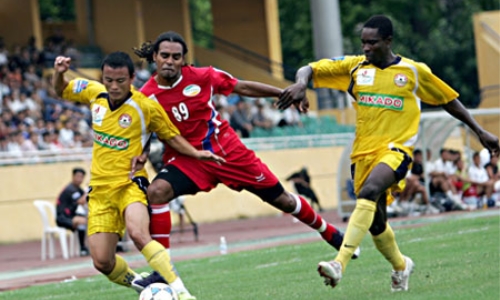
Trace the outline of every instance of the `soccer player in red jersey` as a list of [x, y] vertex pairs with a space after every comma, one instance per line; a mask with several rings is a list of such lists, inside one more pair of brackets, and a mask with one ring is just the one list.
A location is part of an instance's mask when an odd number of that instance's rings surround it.
[[198, 67], [188, 66], [185, 61], [185, 56], [188, 50], [185, 42], [180, 34], [170, 31], [161, 34], [154, 43], [145, 43], [134, 52], [140, 57], [156, 63], [156, 72], [144, 85], [141, 90], [147, 96], [159, 102], [185, 138], [197, 149], [209, 150], [223, 157], [227, 161], [221, 164], [208, 162], [202, 164], [167, 147], [163, 158], [165, 166], [158, 174], [148, 189], [148, 197], [153, 210], [151, 221], [151, 235], [168, 249], [170, 228], [170, 214], [168, 210], [168, 202], [178, 196], [189, 194], [193, 195], [201, 191], [209, 192], [221, 182], [233, 190], [240, 191], [244, 189], [255, 194], [263, 200], [283, 212], [292, 214], [297, 219], [319, 232], [323, 239], [338, 250], [343, 240], [343, 234], [314, 211], [308, 202], [300, 196], [285, 191], [278, 179], [260, 159], [249, 149], [245, 146], [226, 120], [221, 119], [211, 99], [214, 94], [228, 95], [232, 93], [252, 97], [279, 97], [282, 90], [273, 86], [257, 82], [239, 80], [225, 72], [212, 67]]

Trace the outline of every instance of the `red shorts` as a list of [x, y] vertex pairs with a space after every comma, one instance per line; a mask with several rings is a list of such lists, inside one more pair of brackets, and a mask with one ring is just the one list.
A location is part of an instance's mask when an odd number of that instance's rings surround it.
[[279, 183], [278, 179], [260, 159], [237, 138], [231, 146], [231, 150], [225, 155], [217, 153], [225, 158], [226, 162], [221, 164], [198, 160], [194, 158], [182, 155], [172, 156], [168, 163], [178, 168], [196, 184], [200, 190], [207, 192], [214, 188], [220, 183], [222, 183], [234, 190], [240, 191], [246, 188], [259, 189], [265, 189], [273, 187]]

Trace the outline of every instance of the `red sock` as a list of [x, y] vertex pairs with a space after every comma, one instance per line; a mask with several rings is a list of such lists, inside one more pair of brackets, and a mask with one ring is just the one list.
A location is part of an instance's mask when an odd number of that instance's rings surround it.
[[331, 236], [339, 231], [331, 224], [326, 222], [320, 215], [316, 213], [307, 201], [302, 197], [296, 194], [290, 193], [296, 201], [297, 205], [292, 215], [294, 216], [303, 223], [316, 230], [321, 234], [322, 238], [328, 241], [333, 237]]
[[150, 231], [151, 237], [162, 245], [167, 249], [171, 248], [170, 247], [170, 234], [172, 225], [171, 224], [171, 216], [169, 206], [168, 202], [167, 204], [157, 205], [150, 205], [152, 211], [150, 225]]

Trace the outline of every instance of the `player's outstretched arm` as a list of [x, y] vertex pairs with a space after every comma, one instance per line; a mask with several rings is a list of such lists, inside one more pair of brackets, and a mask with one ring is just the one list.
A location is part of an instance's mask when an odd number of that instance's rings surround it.
[[166, 143], [171, 147], [180, 153], [189, 156], [202, 160], [212, 161], [222, 163], [220, 162], [225, 162], [224, 158], [216, 155], [211, 152], [206, 150], [202, 151], [196, 149], [186, 140], [180, 135], [176, 135], [176, 136], [170, 139], [166, 140]]
[[479, 138], [483, 146], [490, 150], [492, 155], [498, 155], [500, 152], [499, 140], [498, 137], [483, 129], [470, 114], [467, 110], [458, 99], [456, 99], [442, 106], [446, 111], [452, 116], [466, 124], [470, 129], [474, 131]]
[[64, 79], [64, 74], [69, 68], [71, 62], [71, 58], [63, 56], [57, 56], [54, 62], [54, 68], [53, 81], [52, 83], [55, 90], [58, 96], [62, 97], [63, 92], [67, 85], [68, 85], [68, 81]]
[[235, 86], [233, 92], [240, 95], [244, 96], [253, 97], [279, 97], [282, 91], [282, 89], [266, 84], [260, 82], [240, 80]]
[[297, 71], [296, 76], [296, 83], [293, 84], [284, 89], [279, 98], [276, 104], [277, 107], [282, 110], [288, 108], [293, 104], [298, 105], [299, 111], [306, 112], [309, 106], [309, 103], [306, 97], [307, 86], [312, 77], [313, 72], [311, 66], [303, 66]]

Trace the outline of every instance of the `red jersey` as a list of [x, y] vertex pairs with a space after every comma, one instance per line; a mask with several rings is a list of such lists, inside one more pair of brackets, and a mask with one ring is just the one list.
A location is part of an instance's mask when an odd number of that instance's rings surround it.
[[[213, 103], [212, 97], [217, 94], [229, 95], [233, 90], [238, 80], [226, 72], [210, 67], [199, 67], [185, 66], [181, 68], [181, 76], [171, 87], [159, 85], [153, 76], [145, 83], [141, 90], [145, 95], [159, 102], [166, 112], [171, 120], [179, 130], [182, 136], [196, 148], [200, 150], [209, 150], [215, 153], [227, 154], [233, 147], [234, 139], [239, 139], [226, 120], [222, 120]], [[164, 156], [164, 161], [167, 162], [168, 158], [176, 154], [175, 150], [168, 147]]]

